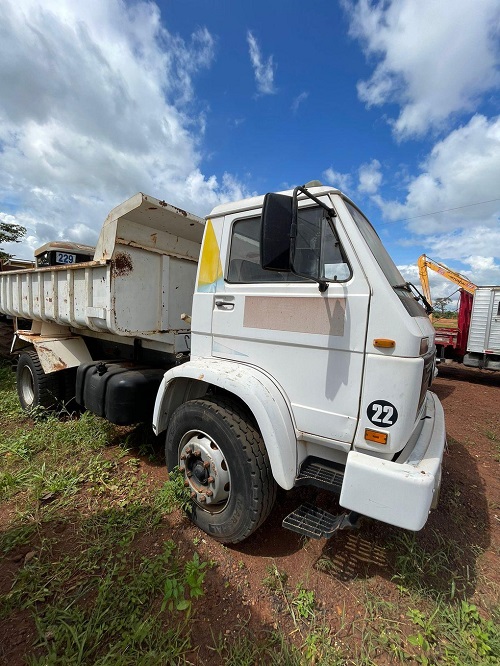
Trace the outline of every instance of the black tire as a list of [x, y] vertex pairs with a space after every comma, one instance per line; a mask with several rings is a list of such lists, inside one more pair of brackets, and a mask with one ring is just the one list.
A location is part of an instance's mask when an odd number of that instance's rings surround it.
[[180, 406], [171, 417], [166, 437], [166, 460], [169, 471], [178, 465], [184, 473], [192, 498], [191, 519], [198, 527], [222, 543], [238, 543], [250, 536], [267, 518], [273, 506], [276, 495], [276, 486], [262, 437], [247, 414], [238, 406], [224, 398], [213, 397], [189, 401]]
[[64, 383], [60, 375], [63, 374], [59, 372], [48, 374], [44, 372], [37, 354], [35, 350], [28, 350], [21, 353], [18, 360], [17, 369], [17, 390], [20, 403], [24, 410], [30, 411], [38, 407], [49, 409], [57, 409], [65, 399]]

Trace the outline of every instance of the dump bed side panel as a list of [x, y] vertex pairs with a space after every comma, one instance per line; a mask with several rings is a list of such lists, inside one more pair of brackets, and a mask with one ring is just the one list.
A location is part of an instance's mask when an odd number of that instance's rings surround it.
[[204, 226], [203, 220], [148, 196], [139, 193], [110, 212], [103, 226], [97, 245], [94, 261], [88, 263], [4, 273], [0, 274], [0, 312], [27, 319], [51, 322], [77, 329], [87, 329], [119, 335], [143, 338], [172, 344], [176, 331], [189, 331], [180, 316], [184, 312], [191, 313], [198, 258]]

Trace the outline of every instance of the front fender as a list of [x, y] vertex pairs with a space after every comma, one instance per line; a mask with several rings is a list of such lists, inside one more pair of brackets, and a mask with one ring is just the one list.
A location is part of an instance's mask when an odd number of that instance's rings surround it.
[[279, 387], [266, 375], [254, 367], [226, 360], [196, 359], [171, 369], [165, 375], [157, 395], [153, 416], [153, 429], [158, 434], [167, 428], [170, 416], [177, 407], [187, 400], [200, 397], [206, 393], [208, 385], [213, 385], [225, 390], [241, 399], [248, 407], [256, 420], [264, 441], [269, 457], [273, 475], [278, 485], [287, 490], [293, 487], [297, 468], [297, 439], [290, 409]]

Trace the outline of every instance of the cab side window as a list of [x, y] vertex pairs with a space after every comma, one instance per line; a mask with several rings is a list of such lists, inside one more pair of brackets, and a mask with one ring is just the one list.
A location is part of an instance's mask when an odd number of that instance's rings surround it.
[[231, 283], [262, 283], [292, 281], [304, 281], [304, 279], [291, 273], [265, 270], [260, 266], [260, 240], [261, 218], [258, 216], [233, 222], [229, 265], [226, 280]]

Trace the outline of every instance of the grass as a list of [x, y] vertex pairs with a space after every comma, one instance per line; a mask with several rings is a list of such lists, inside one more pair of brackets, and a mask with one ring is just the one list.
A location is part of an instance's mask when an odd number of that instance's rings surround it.
[[[268, 664], [275, 666], [371, 666], [379, 663], [480, 666], [500, 663], [500, 608], [490, 608], [488, 615], [470, 601], [464, 555], [458, 543], [433, 533], [424, 545], [418, 536], [400, 530], [386, 531], [391, 537], [383, 546], [393, 577], [393, 595], [381, 599], [374, 578], [354, 579], [345, 584], [336, 578], [336, 566], [325, 548], [315, 566], [324, 583], [356, 599], [354, 615], [335, 595], [326, 609], [309, 586], [309, 572], [288, 572], [273, 560], [262, 580], [263, 593], [276, 613], [276, 627], [260, 627], [235, 619], [230, 632], [221, 632], [216, 621], [212, 624], [213, 637], [200, 644], [199, 624], [204, 615], [209, 595], [217, 595], [212, 608], [224, 604], [223, 596], [238, 586], [230, 580], [221, 579], [210, 557], [233, 558], [233, 575], [245, 576], [250, 566], [239, 554], [191, 532], [184, 540], [168, 527], [168, 514], [189, 505], [181, 474], [172, 473], [169, 483], [152, 485], [144, 470], [144, 461], [155, 467], [159, 460], [146, 430], [118, 428], [88, 413], [76, 417], [70, 414], [26, 416], [18, 406], [13, 375], [7, 367], [0, 367], [0, 509], [6, 509], [0, 540], [0, 555], [21, 558], [0, 602], [0, 623], [10, 621], [14, 627], [21, 617], [31, 626], [35, 644], [26, 646], [26, 663], [32, 666], [113, 666], [205, 663], [204, 659], [226, 666]], [[209, 557], [205, 560], [199, 553], [208, 547]], [[498, 436], [492, 428], [491, 441], [498, 442]]]

